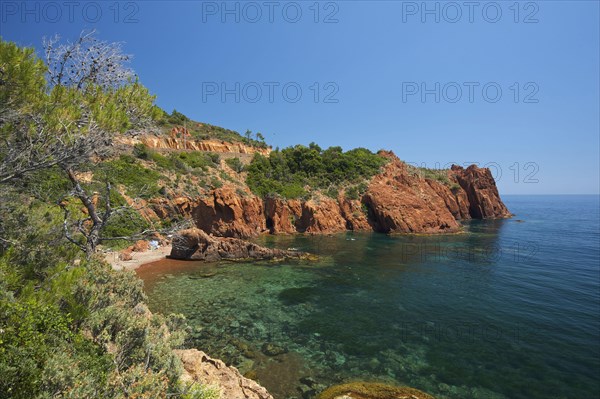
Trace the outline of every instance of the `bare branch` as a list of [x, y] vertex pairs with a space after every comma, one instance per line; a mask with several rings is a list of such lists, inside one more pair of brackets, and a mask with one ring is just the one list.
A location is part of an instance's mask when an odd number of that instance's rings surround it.
[[96, 85], [106, 88], [118, 87], [132, 80], [135, 76], [134, 72], [124, 65], [132, 59], [131, 55], [123, 54], [120, 43], [111, 43], [98, 40], [95, 36], [96, 30], [82, 32], [78, 40], [72, 43], [59, 44], [59, 36], [48, 39], [44, 38], [43, 45], [44, 45], [46, 62], [48, 69], [49, 82], [54, 86], [74, 87], [80, 90], [90, 85]]

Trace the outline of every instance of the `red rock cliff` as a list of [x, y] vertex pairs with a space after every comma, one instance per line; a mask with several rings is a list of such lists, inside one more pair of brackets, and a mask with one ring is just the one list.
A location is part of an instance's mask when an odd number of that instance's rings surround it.
[[453, 176], [460, 185], [466, 196], [466, 204], [468, 204], [469, 213], [472, 218], [480, 219], [493, 218], [503, 218], [510, 217], [511, 214], [501, 200], [496, 185], [495, 181], [489, 169], [485, 168], [480, 168], [473, 164], [466, 169], [459, 166], [453, 165], [451, 169]]
[[421, 233], [428, 234], [451, 233], [462, 230], [459, 220], [510, 217], [510, 213], [500, 199], [495, 182], [489, 170], [472, 166], [466, 169], [455, 166], [447, 172], [450, 185], [421, 176], [418, 171], [402, 162], [391, 152], [381, 152], [389, 161], [371, 181], [366, 191], [360, 200], [347, 199], [342, 192], [336, 200], [325, 196], [309, 200], [271, 198], [261, 199], [232, 185], [213, 190], [206, 198], [180, 200], [175, 204], [153, 203], [155, 212], [160, 215], [170, 207], [180, 214], [191, 214], [197, 227], [215, 236], [247, 238], [267, 232], [275, 234], [295, 233], [326, 234], [347, 231], [375, 231], [387, 233]]

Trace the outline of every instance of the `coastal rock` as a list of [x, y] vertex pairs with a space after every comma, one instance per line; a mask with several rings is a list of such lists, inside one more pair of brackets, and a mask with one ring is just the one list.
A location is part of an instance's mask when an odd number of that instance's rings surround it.
[[227, 366], [220, 360], [211, 358], [203, 352], [193, 349], [175, 350], [174, 353], [179, 357], [183, 364], [184, 370], [182, 377], [182, 381], [195, 381], [205, 384], [218, 386], [221, 390], [221, 398], [248, 399], [273, 399], [272, 395], [263, 387], [254, 381], [242, 376], [236, 368]]
[[446, 185], [433, 180], [427, 179], [426, 180], [429, 185], [444, 202], [447, 208], [456, 220], [462, 220], [471, 219], [469, 212], [469, 203], [466, 194], [449, 175], [449, 180], [456, 184], [456, 188], [452, 189]]
[[342, 216], [346, 222], [346, 229], [354, 231], [366, 231], [373, 230], [367, 216], [366, 209], [359, 200], [353, 200], [346, 198], [341, 194], [338, 198], [338, 203]]
[[151, 201], [150, 208], [161, 218], [177, 216], [192, 217], [197, 227], [212, 235], [222, 237], [249, 238], [267, 232], [278, 234], [306, 233], [313, 234], [329, 234], [347, 231], [375, 231], [387, 233], [434, 234], [458, 232], [462, 229], [459, 220], [511, 217], [510, 213], [500, 199], [496, 185], [489, 169], [472, 166], [466, 169], [456, 166], [440, 175], [440, 180], [425, 177], [416, 169], [404, 163], [391, 152], [381, 151], [380, 155], [388, 158], [388, 162], [377, 175], [373, 177], [361, 199], [347, 199], [342, 191], [337, 199], [317, 194], [310, 200], [274, 198], [261, 199], [231, 184], [214, 190], [206, 197], [198, 199], [179, 197]]
[[436, 189], [432, 188], [432, 184], [441, 184], [434, 181], [428, 181], [415, 173], [411, 173], [408, 166], [397, 158], [392, 152], [382, 152], [381, 155], [386, 157], [390, 160], [384, 167], [382, 172], [373, 178], [363, 199], [369, 210], [369, 218], [374, 230], [387, 233], [424, 233], [428, 234], [456, 232], [460, 230], [460, 226], [442, 198], [438, 194]]
[[369, 223], [359, 201], [348, 200], [340, 196], [337, 201], [328, 197], [321, 197], [315, 200], [304, 201], [298, 200], [288, 200], [277, 198], [267, 198], [264, 202], [266, 226], [272, 234], [308, 233], [313, 234], [328, 234], [351, 230], [370, 230]]
[[131, 248], [133, 252], [144, 252], [150, 249], [150, 246], [148, 241], [142, 240], [138, 240]]
[[124, 261], [129, 261], [133, 259], [132, 250], [129, 248], [126, 249], [121, 251], [118, 256], [119, 260]]
[[318, 395], [318, 399], [407, 399], [435, 399], [434, 397], [416, 389], [408, 387], [402, 387], [389, 385], [381, 383], [359, 382], [354, 382], [333, 386], [327, 389]]
[[506, 218], [512, 216], [500, 198], [494, 178], [488, 168], [480, 168], [475, 165], [472, 165], [465, 169], [457, 165], [453, 165], [451, 170], [456, 180], [465, 192], [468, 199], [470, 216], [477, 219], [498, 218]]
[[209, 235], [202, 230], [195, 228], [193, 229], [183, 230], [173, 237], [170, 257], [176, 259], [183, 259], [209, 261], [232, 260], [243, 260], [247, 259], [262, 260], [294, 258], [307, 258], [309, 255], [301, 252], [266, 248], [250, 242], [239, 239], [233, 238], [214, 237]]
[[272, 343], [266, 343], [262, 346], [261, 350], [265, 355], [270, 356], [275, 356], [289, 352], [288, 351], [288, 350], [276, 344]]
[[269, 197], [264, 200], [264, 210], [266, 221], [266, 226], [272, 234], [286, 234], [295, 233], [298, 231], [296, 225], [302, 215], [302, 205], [300, 200], [287, 200]]
[[199, 200], [197, 205], [193, 211], [192, 215], [197, 227], [211, 234], [222, 237], [232, 237], [247, 238], [255, 236], [266, 230], [266, 225], [265, 218], [263, 214], [263, 206], [262, 202], [258, 197], [251, 195], [240, 195], [233, 186], [228, 185], [212, 191], [211, 196]]
[[326, 234], [340, 232], [346, 230], [346, 220], [342, 217], [340, 208], [336, 200], [326, 197], [322, 197], [316, 200], [310, 200], [302, 203], [302, 214], [298, 224], [298, 231], [314, 234]]
[[155, 214], [157, 214], [162, 220], [177, 217], [191, 217], [193, 209], [197, 206], [198, 202], [190, 197], [182, 196], [178, 196], [170, 199], [166, 198], [156, 198], [150, 201], [149, 206]]

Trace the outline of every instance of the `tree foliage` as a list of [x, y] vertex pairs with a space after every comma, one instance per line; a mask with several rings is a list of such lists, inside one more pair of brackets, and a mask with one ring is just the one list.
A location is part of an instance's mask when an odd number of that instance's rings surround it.
[[327, 190], [345, 185], [359, 182], [376, 174], [385, 163], [385, 159], [364, 148], [359, 148], [344, 152], [341, 147], [331, 147], [325, 150], [321, 149], [318, 145], [311, 143], [308, 147], [300, 145], [279, 150], [272, 151], [268, 157], [257, 154], [248, 167], [247, 183], [254, 193], [263, 196], [276, 194], [288, 198], [297, 198], [306, 194], [305, 187]]
[[[153, 315], [147, 310], [141, 281], [132, 273], [116, 272], [93, 253], [103, 233], [120, 234], [128, 225], [110, 217], [122, 215], [123, 198], [110, 188], [125, 181], [137, 192], [147, 189], [143, 176], [131, 176], [124, 159], [109, 160], [112, 135], [143, 125], [153, 119], [157, 110], [147, 89], [119, 74], [113, 79], [114, 69], [102, 69], [100, 59], [119, 61], [114, 52], [88, 58], [93, 63], [68, 76], [54, 74], [53, 65], [73, 65], [83, 53], [88, 36], [76, 43], [52, 52], [47, 66], [32, 51], [0, 39], [0, 398], [28, 399], [73, 398], [136, 398], [185, 397], [190, 392], [206, 392], [200, 389], [183, 387], [179, 381], [180, 365], [171, 350], [182, 345], [185, 333], [182, 317]], [[65, 240], [64, 232], [76, 243], [86, 248], [86, 258]], [[81, 172], [91, 172], [95, 177], [91, 182], [80, 177]], [[80, 232], [84, 237], [74, 238], [72, 232]]]

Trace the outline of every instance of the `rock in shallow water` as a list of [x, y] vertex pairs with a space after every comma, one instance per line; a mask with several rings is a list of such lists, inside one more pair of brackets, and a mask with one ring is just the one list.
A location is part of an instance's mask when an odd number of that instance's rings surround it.
[[211, 262], [225, 260], [266, 260], [287, 259], [291, 258], [300, 259], [310, 259], [315, 257], [302, 252], [267, 248], [244, 240], [233, 238], [214, 237], [197, 228], [180, 231], [173, 239], [172, 249], [169, 257], [175, 259], [183, 259], [207, 261]]
[[273, 343], [264, 343], [261, 349], [264, 354], [268, 356], [275, 356], [289, 352], [287, 350], [287, 349]]
[[355, 382], [333, 386], [320, 393], [317, 399], [407, 399], [435, 399], [434, 397], [416, 389], [408, 387], [401, 387], [389, 385], [381, 383]]

